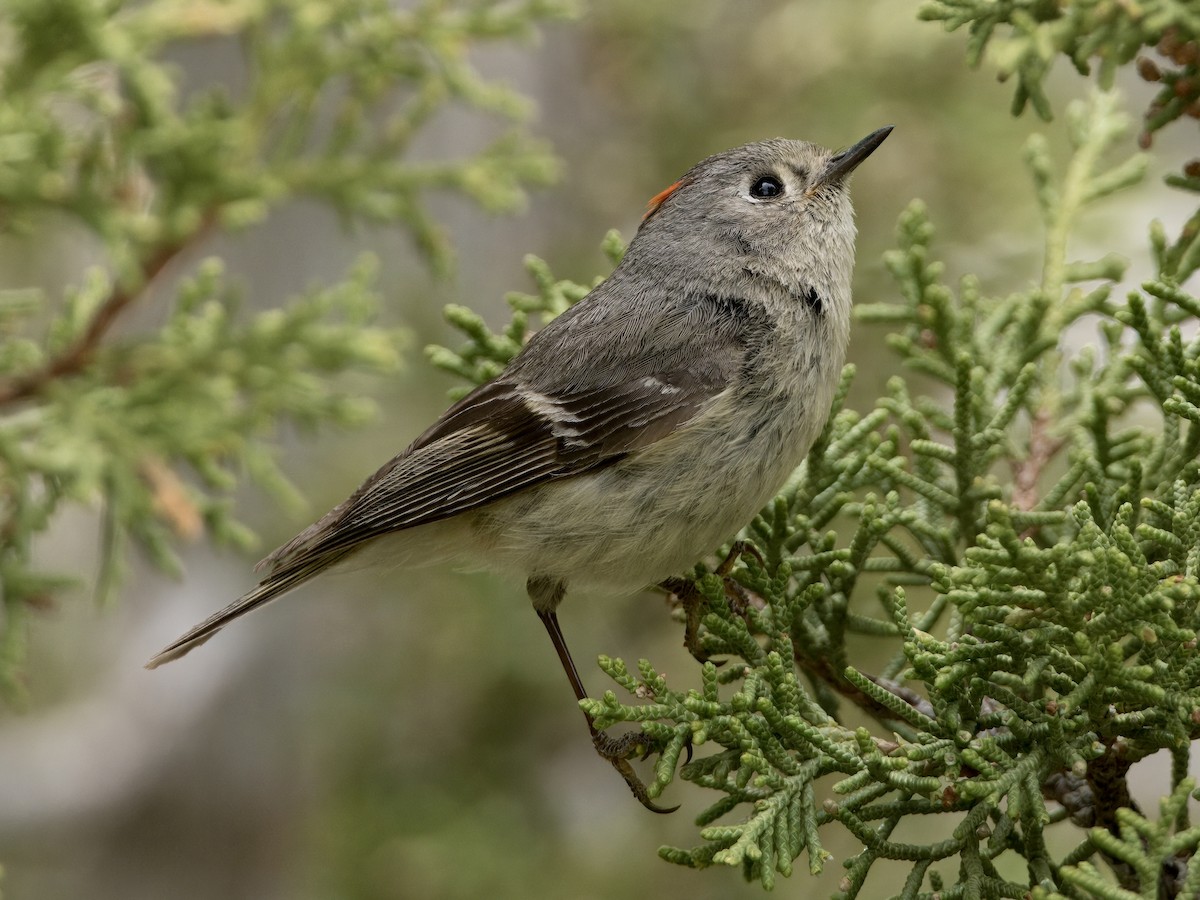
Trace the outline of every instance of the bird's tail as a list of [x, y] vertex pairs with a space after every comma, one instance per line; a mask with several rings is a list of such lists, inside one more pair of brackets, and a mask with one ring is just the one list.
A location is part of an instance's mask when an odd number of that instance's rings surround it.
[[279, 568], [246, 594], [194, 627], [165, 647], [145, 664], [145, 668], [152, 669], [183, 656], [207, 640], [229, 623], [251, 611], [285, 594], [347, 555], [349, 551], [342, 551], [331, 555], [311, 554], [308, 559]]

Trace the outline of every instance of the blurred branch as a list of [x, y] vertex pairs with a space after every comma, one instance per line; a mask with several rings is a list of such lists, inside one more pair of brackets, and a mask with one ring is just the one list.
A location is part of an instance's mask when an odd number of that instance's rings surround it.
[[137, 284], [126, 287], [114, 286], [113, 291], [94, 314], [86, 328], [73, 344], [49, 360], [38, 370], [0, 380], [0, 406], [26, 399], [41, 392], [51, 381], [78, 373], [89, 365], [109, 330], [123, 312], [141, 298], [166, 267], [178, 257], [200, 242], [215, 224], [215, 216], [209, 214], [204, 217], [202, 226], [189, 239], [159, 248], [144, 261]]

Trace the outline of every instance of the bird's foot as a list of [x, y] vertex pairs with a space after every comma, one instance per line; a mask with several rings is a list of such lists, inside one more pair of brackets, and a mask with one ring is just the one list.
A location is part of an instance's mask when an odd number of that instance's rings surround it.
[[[684, 646], [697, 662], [704, 663], [710, 661], [709, 652], [703, 648], [700, 639], [700, 625], [705, 609], [705, 599], [692, 580], [680, 577], [671, 577], [661, 583], [660, 587], [677, 600], [679, 608], [683, 610], [685, 618]], [[717, 661], [716, 665], [722, 665], [724, 661]]]
[[[656, 804], [649, 796], [647, 787], [634, 770], [630, 762], [632, 758], [646, 759], [651, 753], [661, 749], [656, 742], [643, 732], [634, 731], [615, 737], [610, 736], [593, 728], [593, 744], [598, 754], [609, 762], [623, 778], [637, 800], [647, 809], [657, 814], [668, 814], [677, 810], [679, 806], [665, 808]], [[692, 759], [692, 748], [690, 742], [686, 745], [687, 757], [685, 764]]]
[[732, 568], [742, 556], [748, 555], [753, 557], [762, 568], [766, 569], [766, 562], [759, 550], [751, 543], [739, 540], [734, 542], [729, 553], [716, 570], [715, 574], [722, 578], [724, 592], [730, 607], [734, 614], [744, 619], [750, 606], [755, 605], [760, 609], [763, 605], [763, 601], [744, 587], [731, 576]]
[[738, 560], [744, 555], [749, 555], [754, 557], [762, 568], [766, 568], [766, 562], [761, 553], [756, 546], [749, 542], [741, 540], [733, 541], [730, 551], [714, 572], [725, 580]]
[[[660, 583], [659, 587], [676, 599], [685, 616], [684, 646], [699, 663], [710, 662], [710, 654], [701, 644], [700, 628], [706, 605], [705, 599], [693, 581], [680, 577], [671, 577]], [[766, 563], [758, 549], [751, 542], [735, 541], [725, 558], [713, 572], [722, 579], [725, 594], [731, 610], [738, 616], [744, 617], [748, 608], [755, 602], [753, 596], [731, 577], [732, 568], [743, 555], [753, 556], [764, 568]], [[714, 662], [719, 666], [724, 664], [724, 660]]]

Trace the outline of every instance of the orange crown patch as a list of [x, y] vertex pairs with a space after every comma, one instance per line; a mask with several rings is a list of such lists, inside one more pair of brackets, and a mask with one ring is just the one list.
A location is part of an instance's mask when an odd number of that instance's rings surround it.
[[682, 181], [677, 181], [650, 199], [647, 205], [647, 209], [643, 216], [643, 222], [655, 214], [668, 197], [681, 186]]

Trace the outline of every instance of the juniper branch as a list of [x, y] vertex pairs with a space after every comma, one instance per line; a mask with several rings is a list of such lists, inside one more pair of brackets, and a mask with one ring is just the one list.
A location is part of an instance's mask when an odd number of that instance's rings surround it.
[[38, 370], [9, 377], [0, 381], [0, 407], [24, 400], [40, 393], [53, 381], [76, 374], [88, 366], [110, 330], [122, 313], [144, 296], [165, 269], [202, 241], [215, 225], [215, 217], [211, 213], [202, 217], [201, 225], [188, 237], [161, 247], [148, 254], [141, 266], [137, 284], [114, 285], [112, 292], [100, 305], [81, 334], [70, 346], [47, 361]]

